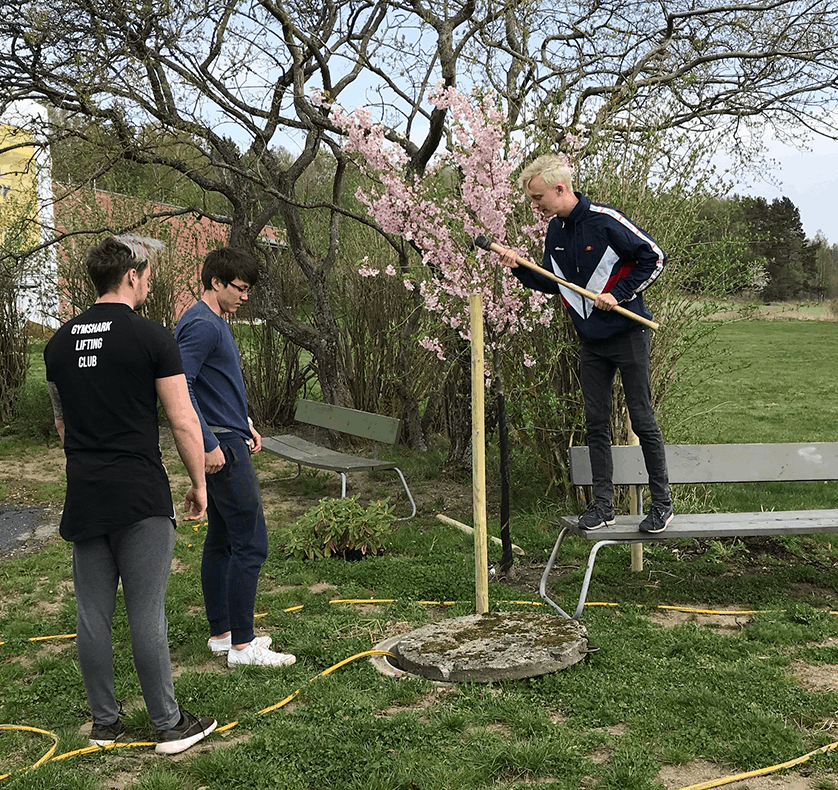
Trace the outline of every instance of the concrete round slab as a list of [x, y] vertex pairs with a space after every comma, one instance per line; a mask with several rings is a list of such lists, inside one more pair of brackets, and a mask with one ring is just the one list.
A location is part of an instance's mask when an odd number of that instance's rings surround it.
[[404, 636], [387, 640], [387, 649], [397, 657], [386, 662], [395, 669], [437, 681], [454, 682], [467, 681], [485, 683], [534, 677], [558, 671], [582, 660], [588, 653], [587, 629], [576, 621], [550, 614], [514, 613], [493, 613], [448, 619], [422, 627]]
[[[392, 677], [397, 679], [403, 677], [422, 677], [398, 667], [396, 663], [396, 659], [389, 656], [381, 655], [370, 657], [370, 661], [379, 673], [388, 677]], [[375, 646], [375, 649], [393, 653], [395, 647], [404, 636], [398, 635], [386, 639]]]

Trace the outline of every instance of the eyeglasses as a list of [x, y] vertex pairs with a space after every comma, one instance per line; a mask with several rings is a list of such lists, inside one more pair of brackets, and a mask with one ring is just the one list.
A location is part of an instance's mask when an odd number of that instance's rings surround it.
[[249, 291], [249, 286], [243, 287], [237, 284], [232, 282], [228, 282], [227, 285], [233, 287], [239, 291], [242, 295], [247, 295]]

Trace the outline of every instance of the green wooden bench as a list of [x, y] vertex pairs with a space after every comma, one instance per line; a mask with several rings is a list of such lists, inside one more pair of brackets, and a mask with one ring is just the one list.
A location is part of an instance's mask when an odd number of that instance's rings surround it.
[[374, 459], [365, 458], [327, 448], [293, 435], [263, 437], [262, 442], [263, 449], [297, 465], [297, 474], [287, 480], [297, 479], [304, 466], [335, 472], [341, 475], [341, 498], [346, 496], [346, 474], [353, 472], [380, 470], [393, 470], [398, 474], [412, 508], [411, 515], [395, 520], [405, 520], [416, 515], [416, 506], [403, 474], [395, 463], [378, 459], [378, 443], [395, 444], [399, 438], [401, 426], [400, 420], [357, 410], [306, 400], [298, 400], [294, 420], [304, 424], [339, 432], [374, 441], [375, 445]]
[[[617, 516], [614, 525], [591, 531], [580, 530], [577, 525], [578, 515], [561, 518], [562, 528], [542, 577], [539, 590], [542, 600], [567, 617], [567, 613], [547, 596], [546, 585], [562, 543], [569, 533], [594, 542], [590, 553], [578, 603], [572, 619], [579, 619], [584, 607], [597, 553], [603, 546], [658, 542], [678, 538], [698, 539], [809, 534], [838, 532], [838, 509], [777, 512], [678, 514], [662, 534], [641, 533], [638, 526], [644, 515]], [[838, 442], [802, 444], [683, 445], [666, 446], [668, 470], [671, 484], [757, 483], [791, 481], [817, 481], [838, 480]], [[640, 446], [614, 446], [612, 454], [614, 461], [614, 483], [621, 485], [645, 485], [648, 480]], [[570, 449], [571, 482], [577, 486], [590, 486], [592, 481], [588, 448], [579, 446]]]

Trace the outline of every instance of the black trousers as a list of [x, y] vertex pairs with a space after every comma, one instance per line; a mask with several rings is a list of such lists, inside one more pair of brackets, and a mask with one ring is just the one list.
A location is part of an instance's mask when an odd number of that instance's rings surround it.
[[581, 347], [581, 383], [585, 409], [587, 437], [593, 476], [593, 491], [596, 503], [611, 505], [613, 495], [613, 463], [611, 449], [610, 419], [613, 382], [616, 371], [620, 371], [632, 429], [639, 439], [649, 478], [649, 486], [652, 503], [670, 504], [671, 500], [663, 438], [651, 404], [650, 375], [650, 338], [648, 328], [639, 328], [602, 341], [583, 341]]

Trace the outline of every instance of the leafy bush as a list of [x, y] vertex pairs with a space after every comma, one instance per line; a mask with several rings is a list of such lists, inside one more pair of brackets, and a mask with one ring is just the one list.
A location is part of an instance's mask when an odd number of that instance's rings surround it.
[[393, 520], [392, 509], [387, 499], [371, 503], [365, 508], [357, 502], [357, 497], [345, 498], [324, 498], [290, 526], [286, 553], [298, 559], [325, 557], [337, 555], [346, 557], [351, 553], [359, 552], [361, 556], [381, 553]]
[[43, 379], [27, 382], [18, 393], [17, 408], [17, 414], [10, 423], [8, 430], [13, 434], [24, 438], [42, 441], [50, 437], [57, 438], [54, 426], [54, 419], [52, 406], [45, 383]]

